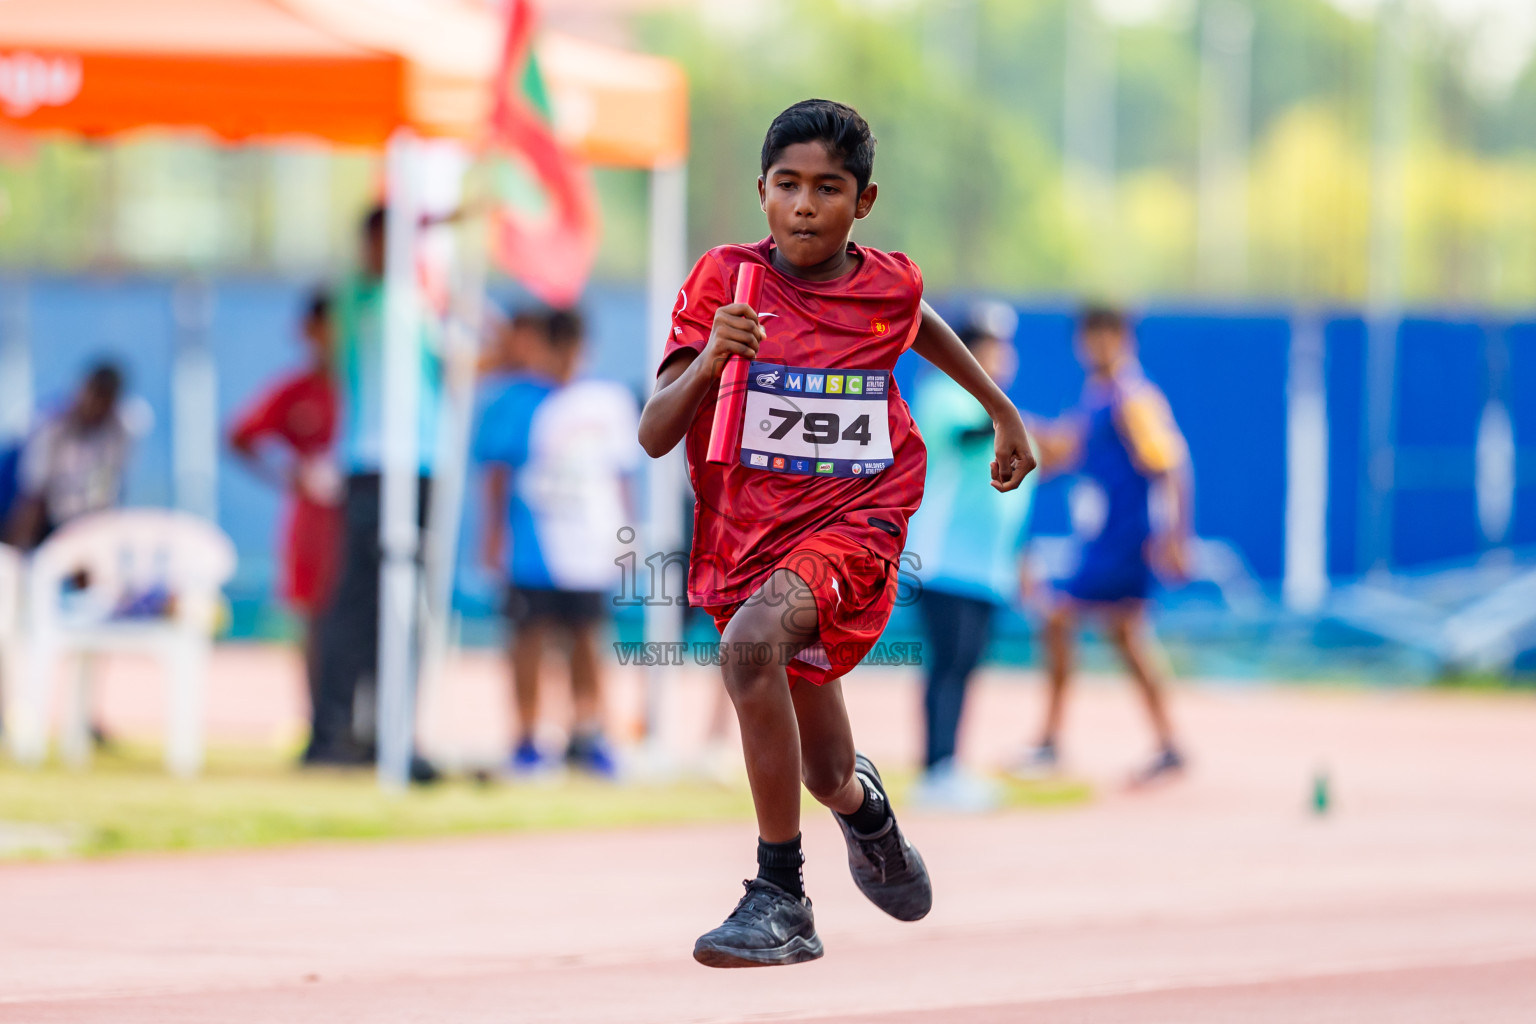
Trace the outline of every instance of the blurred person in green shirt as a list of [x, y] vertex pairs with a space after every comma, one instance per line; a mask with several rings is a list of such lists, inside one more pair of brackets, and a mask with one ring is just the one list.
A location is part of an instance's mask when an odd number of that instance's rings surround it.
[[[355, 764], [371, 762], [377, 753], [372, 728], [354, 729], [354, 710], [360, 683], [376, 684], [382, 552], [380, 542], [385, 306], [386, 209], [380, 205], [369, 211], [361, 226], [361, 267], [336, 289], [333, 307], [334, 371], [341, 407], [339, 459], [346, 475], [343, 548], [336, 588], [320, 623], [318, 661], [319, 680], [312, 735], [304, 757], [305, 764]], [[428, 505], [442, 382], [440, 359], [424, 329], [420, 349], [420, 394], [418, 414], [418, 523], [423, 523]], [[412, 778], [426, 782], [434, 773], [419, 759], [413, 759]]]

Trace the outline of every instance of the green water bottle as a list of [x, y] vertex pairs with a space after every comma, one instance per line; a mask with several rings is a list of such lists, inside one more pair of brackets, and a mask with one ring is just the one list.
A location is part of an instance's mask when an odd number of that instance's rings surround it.
[[1326, 767], [1321, 767], [1314, 774], [1311, 797], [1311, 805], [1314, 815], [1321, 817], [1329, 813], [1331, 799], [1329, 775]]

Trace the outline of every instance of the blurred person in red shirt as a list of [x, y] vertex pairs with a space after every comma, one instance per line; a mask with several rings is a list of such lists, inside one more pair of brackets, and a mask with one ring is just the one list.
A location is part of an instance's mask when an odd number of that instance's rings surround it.
[[308, 299], [300, 332], [308, 350], [309, 362], [304, 370], [282, 379], [261, 396], [235, 421], [228, 443], [257, 475], [291, 492], [283, 544], [283, 597], [304, 621], [304, 654], [312, 708], [317, 676], [313, 662], [316, 624], [330, 597], [337, 570], [342, 524], [340, 505], [342, 482], [332, 454], [337, 416], [337, 398], [330, 371], [331, 328], [329, 295], [319, 290]]

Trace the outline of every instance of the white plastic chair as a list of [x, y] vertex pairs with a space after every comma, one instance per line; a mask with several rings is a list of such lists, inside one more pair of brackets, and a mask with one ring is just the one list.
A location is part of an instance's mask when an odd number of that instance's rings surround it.
[[[7, 701], [16, 689], [19, 669], [20, 613], [21, 594], [25, 572], [25, 563], [21, 554], [15, 549], [0, 543], [0, 709], [8, 710]], [[8, 728], [9, 715], [5, 715], [0, 721], [0, 728]]]
[[[23, 764], [36, 765], [46, 757], [55, 672], [60, 656], [75, 654], [80, 660], [70, 705], [63, 717], [60, 744], [65, 761], [84, 765], [91, 751], [86, 660], [101, 652], [143, 652], [163, 658], [169, 683], [165, 762], [171, 773], [189, 778], [201, 770], [204, 748], [204, 693], [213, 632], [220, 604], [220, 588], [234, 572], [236, 557], [232, 541], [211, 523], [184, 513], [152, 508], [100, 512], [68, 523], [44, 543], [33, 556], [28, 583], [29, 640], [25, 674], [18, 685], [10, 733], [14, 757]], [[166, 615], [151, 618], [126, 618], [113, 615], [124, 600], [160, 587], [172, 598]], [[84, 570], [89, 581], [86, 588], [66, 594], [65, 582]]]

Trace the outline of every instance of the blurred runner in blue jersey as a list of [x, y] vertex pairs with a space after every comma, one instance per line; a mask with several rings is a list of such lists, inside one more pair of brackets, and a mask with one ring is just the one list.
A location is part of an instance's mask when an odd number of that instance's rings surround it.
[[[994, 431], [991, 420], [968, 392], [944, 373], [929, 373], [916, 388], [912, 412], [929, 451], [923, 505], [911, 522], [906, 551], [921, 561], [913, 567], [923, 584], [918, 603], [927, 638], [924, 650], [926, 747], [923, 772], [913, 792], [914, 800], [931, 807], [962, 811], [988, 809], [998, 801], [996, 783], [964, 772], [956, 760], [957, 737], [968, 683], [988, 644], [996, 611], [1017, 596], [1016, 563], [1035, 481], [1030, 477], [1013, 493], [998, 493], [988, 483]], [[1012, 341], [1018, 319], [1012, 308], [990, 302], [977, 307], [959, 336], [985, 371], [1004, 389], [1011, 382], [1018, 362]]]
[[1054, 582], [1045, 629], [1050, 685], [1046, 720], [1040, 742], [1018, 767], [1019, 774], [1036, 775], [1056, 769], [1064, 699], [1072, 665], [1078, 618], [1085, 613], [1099, 617], [1145, 701], [1159, 747], [1152, 761], [1133, 776], [1134, 783], [1147, 783], [1179, 771], [1184, 765], [1164, 707], [1165, 670], [1149, 629], [1146, 604], [1154, 584], [1154, 571], [1173, 581], [1187, 577], [1192, 501], [1187, 447], [1161, 391], [1144, 377], [1126, 315], [1107, 306], [1089, 306], [1079, 317], [1078, 355], [1088, 373], [1080, 406], [1057, 423], [1035, 427], [1041, 469], [1048, 473], [1075, 471], [1081, 477], [1072, 494], [1074, 529], [1081, 543], [1077, 568], [1068, 578]]
[[567, 640], [575, 712], [564, 760], [571, 765], [603, 777], [613, 777], [618, 769], [604, 733], [604, 710], [598, 641], [619, 582], [620, 531], [631, 521], [628, 477], [639, 465], [638, 414], [632, 393], [615, 382], [577, 378], [583, 342], [583, 322], [574, 311], [550, 313], [542, 339], [526, 344], [520, 371], [509, 376], [482, 416], [475, 444], [476, 458], [486, 466], [487, 523], [482, 552], [486, 564], [507, 578], [506, 613], [513, 630], [511, 649], [517, 733], [509, 767], [516, 774], [531, 774], [553, 766], [553, 760], [536, 743], [540, 667], [549, 640]]

